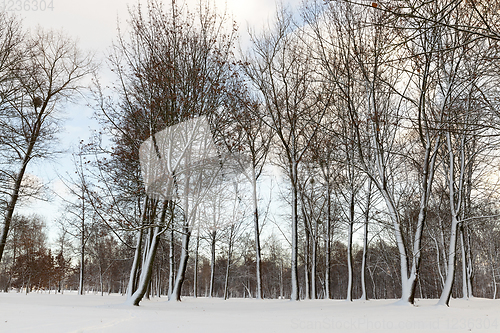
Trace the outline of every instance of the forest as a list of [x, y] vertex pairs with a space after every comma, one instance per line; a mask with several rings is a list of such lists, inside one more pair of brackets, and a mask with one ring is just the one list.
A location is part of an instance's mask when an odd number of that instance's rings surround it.
[[[4, 292], [36, 292], [121, 293], [129, 305], [139, 305], [144, 298], [165, 297], [174, 302], [186, 297], [310, 299], [397, 299], [411, 305], [417, 299], [428, 298], [447, 306], [452, 298], [497, 298], [500, 275], [499, 142], [500, 126], [500, 1], [468, 0], [372, 0], [306, 0], [298, 12], [282, 5], [265, 28], [252, 30], [248, 48], [240, 46], [238, 23], [208, 0], [192, 7], [180, 2], [150, 1], [130, 6], [127, 20], [121, 27], [102, 64], [93, 53], [80, 49], [75, 39], [53, 30], [26, 30], [18, 17], [0, 12], [0, 289]], [[19, 207], [33, 199], [47, 200], [46, 186], [29, 176], [37, 162], [61, 155], [56, 141], [64, 125], [64, 109], [73, 102], [92, 109], [100, 127], [93, 136], [81, 141], [72, 154], [73, 170], [60, 179], [65, 184], [64, 207], [56, 221], [45, 221], [40, 216], [21, 214]], [[48, 223], [57, 224], [57, 237], [49, 243]], [[108, 84], [104, 68], [113, 74]]]

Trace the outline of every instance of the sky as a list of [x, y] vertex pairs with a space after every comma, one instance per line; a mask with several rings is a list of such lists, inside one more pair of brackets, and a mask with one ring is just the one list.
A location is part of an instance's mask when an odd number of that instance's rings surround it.
[[[82, 47], [99, 51], [105, 51], [109, 46], [116, 35], [117, 23], [125, 24], [128, 17], [128, 7], [145, 2], [144, 0], [125, 1], [121, 0], [88, 0], [82, 1], [60, 0], [31, 0], [41, 4], [43, 1], [54, 4], [52, 9], [47, 8], [43, 11], [39, 10], [22, 10], [16, 12], [25, 17], [25, 24], [34, 27], [39, 26], [57, 29], [62, 29], [69, 35], [79, 38]], [[258, 29], [272, 19], [276, 8], [276, 2], [272, 0], [253, 0], [249, 1], [239, 0], [214, 0], [220, 12], [227, 8], [227, 13], [233, 16], [240, 27], [240, 33], [244, 41], [248, 39], [246, 35], [248, 25]], [[293, 6], [297, 6], [302, 2], [298, 0], [283, 0], [284, 3]], [[184, 0], [191, 9], [199, 0]], [[167, 0], [163, 3], [168, 3], [172, 0]]]
[[[87, 0], [83, 1], [65, 0], [30, 0], [31, 6], [19, 8], [15, 6], [9, 6], [9, 2], [0, 1], [0, 6], [6, 3], [6, 9], [22, 17], [24, 27], [31, 29], [39, 28], [61, 30], [70, 37], [78, 40], [79, 47], [84, 50], [94, 52], [97, 59], [103, 62], [102, 76], [109, 75], [104, 60], [117, 34], [117, 26], [125, 27], [128, 17], [128, 8], [139, 3], [145, 4], [146, 0]], [[75, 150], [79, 140], [87, 140], [93, 131], [98, 130], [98, 124], [92, 119], [93, 111], [84, 100], [79, 100], [76, 104], [65, 106], [65, 120], [63, 124], [63, 129], [59, 136], [58, 148], [66, 152], [49, 161], [37, 162], [31, 165], [27, 172], [38, 177], [54, 191], [65, 196], [65, 185], [58, 179], [62, 176], [68, 178], [72, 171], [71, 151]], [[276, 2], [272, 0], [214, 0], [219, 11], [225, 11], [238, 23], [241, 46], [244, 50], [249, 43], [248, 29], [260, 30], [268, 23], [273, 20], [276, 8]], [[53, 240], [57, 229], [55, 221], [60, 215], [62, 207], [61, 200], [53, 196], [51, 202], [33, 201], [27, 202], [17, 211], [24, 214], [35, 213], [45, 218]], [[302, 0], [283, 0], [284, 4], [294, 8], [299, 8]], [[198, 3], [198, 0], [185, 0], [186, 4], [191, 8]], [[168, 0], [163, 2], [167, 4], [172, 0]]]

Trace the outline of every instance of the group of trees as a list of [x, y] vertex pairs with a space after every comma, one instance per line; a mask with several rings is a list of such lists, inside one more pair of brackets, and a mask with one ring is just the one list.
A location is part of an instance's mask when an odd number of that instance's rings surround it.
[[[120, 32], [107, 61], [118, 81], [108, 90], [95, 79], [91, 92], [103, 129], [75, 154], [76, 177], [66, 183], [74, 201], [68, 200], [67, 216], [61, 220], [61, 244], [72, 242], [77, 254], [69, 265], [79, 273], [75, 280], [81, 295], [88, 289], [127, 293], [127, 302], [136, 305], [145, 297], [167, 295], [172, 300], [180, 300], [181, 295], [230, 297], [343, 298], [400, 298], [403, 303], [413, 303], [416, 297], [439, 298], [439, 304], [448, 305], [451, 297], [497, 297], [499, 231], [497, 158], [499, 130], [498, 5], [497, 1], [384, 1], [367, 3], [352, 1], [305, 1], [299, 14], [279, 7], [275, 21], [260, 33], [252, 33], [250, 47], [240, 57], [235, 53], [236, 29], [207, 2], [201, 2], [195, 12], [175, 2], [168, 6], [154, 0], [131, 8], [127, 27]], [[4, 215], [0, 260], [4, 245], [8, 244], [8, 264], [2, 261], [4, 286], [30, 287], [36, 283], [46, 288], [60, 280], [66, 258], [60, 250], [55, 258], [45, 249], [19, 254], [14, 231], [7, 237], [21, 189], [32, 190], [23, 182], [28, 161], [52, 152], [46, 145], [56, 131], [54, 113], [61, 99], [80, 88], [76, 82], [95, 68], [88, 57], [83, 57], [60, 35], [39, 33], [28, 39], [12, 19], [4, 18], [16, 33], [0, 35], [15, 50], [31, 45], [27, 60], [16, 52], [2, 51], [8, 61], [1, 63], [4, 76], [0, 120], [7, 130], [0, 135]], [[259, 185], [269, 163], [282, 170], [281, 197], [264, 203]], [[37, 264], [51, 266], [45, 278], [24, 268], [37, 254]], [[263, 234], [263, 226], [273, 220], [281, 235]], [[267, 214], [281, 204], [290, 210], [272, 220]]]
[[54, 257], [48, 247], [43, 223], [40, 219], [20, 217], [15, 216], [12, 221], [6, 255], [3, 261], [9, 263], [6, 276], [7, 281], [3, 281], [3, 289], [7, 290], [13, 285], [22, 288], [26, 288], [27, 292], [34, 288], [41, 288], [50, 285], [57, 286], [59, 281], [63, 279], [68, 272], [69, 264], [64, 258], [62, 253]]
[[[79, 257], [79, 247], [73, 242], [69, 233], [63, 230], [52, 246], [49, 245], [46, 227], [42, 219], [37, 216], [23, 216], [15, 215], [13, 218], [3, 261], [0, 283], [2, 290], [6, 292], [12, 289], [28, 292], [37, 290], [64, 292], [64, 290], [78, 290], [80, 278], [80, 265], [75, 265], [73, 258]], [[86, 291], [91, 290], [98, 292], [122, 292], [125, 288], [123, 282], [128, 277], [123, 258], [129, 254], [126, 248], [119, 245], [115, 239], [101, 230], [100, 232], [95, 232], [89, 242], [89, 248], [85, 256], [85, 270], [88, 276], [87, 280]]]

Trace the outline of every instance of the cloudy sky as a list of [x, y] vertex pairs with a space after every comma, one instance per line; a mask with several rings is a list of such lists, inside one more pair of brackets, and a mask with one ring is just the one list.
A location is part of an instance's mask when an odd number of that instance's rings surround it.
[[[128, 16], [128, 6], [137, 4], [138, 0], [127, 1], [119, 0], [87, 0], [83, 1], [65, 0], [31, 0], [40, 4], [44, 1], [48, 4], [53, 3], [53, 9], [37, 10], [25, 10], [17, 11], [25, 18], [25, 24], [29, 26], [39, 25], [57, 29], [63, 29], [69, 35], [78, 37], [83, 47], [102, 51], [109, 47], [111, 41], [116, 35], [117, 21], [124, 25]], [[265, 24], [275, 14], [276, 2], [272, 0], [214, 0], [220, 12], [227, 9], [227, 13], [233, 16], [240, 26], [240, 33], [245, 40], [248, 25], [258, 28]], [[283, 0], [283, 3], [295, 6], [300, 4], [301, 0]], [[184, 0], [191, 9], [199, 0]], [[169, 3], [173, 0], [167, 0], [163, 3]], [[139, 0], [142, 4], [147, 1]]]
[[[83, 1], [65, 0], [31, 0], [32, 6], [19, 9], [16, 5], [6, 8], [23, 17], [23, 26], [33, 29], [40, 27], [47, 29], [63, 30], [68, 36], [78, 39], [80, 47], [85, 50], [92, 50], [98, 59], [104, 59], [114, 38], [116, 37], [118, 24], [124, 27], [128, 18], [128, 7], [141, 3], [145, 3], [145, 0], [87, 0]], [[53, 189], [60, 194], [64, 194], [64, 186], [58, 179], [61, 175], [67, 177], [72, 172], [71, 152], [80, 140], [85, 140], [89, 137], [92, 130], [98, 129], [98, 125], [90, 119], [93, 111], [87, 106], [85, 101], [81, 101], [77, 104], [65, 107], [66, 120], [64, 124], [64, 129], [60, 136], [60, 148], [65, 149], [67, 153], [52, 161], [39, 162], [31, 166], [30, 173], [39, 177]], [[239, 26], [239, 32], [243, 49], [248, 43], [248, 28], [259, 30], [269, 22], [275, 16], [276, 0], [215, 0], [218, 11], [225, 11], [232, 16]], [[51, 236], [55, 234], [54, 220], [59, 216], [62, 208], [59, 199], [55, 199], [51, 202], [31, 202], [20, 209], [24, 213], [34, 213], [44, 216], [48, 225], [52, 229]], [[284, 4], [295, 8], [300, 5], [301, 0], [281, 0]], [[189, 7], [194, 9], [199, 0], [184, 0]], [[169, 3], [173, 0], [167, 0], [163, 3]], [[39, 10], [34, 10], [34, 4]]]

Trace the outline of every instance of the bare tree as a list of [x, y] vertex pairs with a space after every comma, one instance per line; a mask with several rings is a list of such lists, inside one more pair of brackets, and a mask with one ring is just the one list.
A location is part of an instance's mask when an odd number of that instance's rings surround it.
[[[458, 32], [451, 28], [449, 34], [443, 37], [443, 41], [448, 47], [448, 51], [442, 56], [447, 58], [447, 65], [443, 67], [438, 89], [445, 98], [447, 105], [443, 119], [446, 123], [445, 134], [445, 149], [443, 149], [443, 160], [444, 176], [447, 186], [451, 223], [446, 264], [446, 278], [441, 296], [438, 304], [449, 305], [453, 283], [455, 278], [456, 254], [461, 224], [470, 217], [470, 193], [472, 184], [477, 181], [481, 174], [477, 169], [478, 164], [487, 164], [492, 155], [487, 151], [496, 145], [489, 139], [488, 129], [493, 120], [492, 103], [492, 82], [497, 81], [491, 77], [493, 65], [490, 61], [492, 55], [498, 53], [498, 49], [495, 44], [493, 46], [469, 33]], [[464, 20], [467, 25], [470, 19], [465, 13], [459, 17], [453, 19], [458, 24]], [[468, 288], [467, 275], [464, 274], [464, 291]], [[465, 272], [467, 263], [463, 255], [462, 258]], [[461, 238], [462, 247], [464, 247], [464, 237]], [[483, 155], [480, 162], [478, 158], [479, 154]], [[466, 253], [464, 248], [461, 253]], [[465, 291], [464, 297], [469, 292]]]
[[[404, 22], [411, 21], [417, 22], [425, 26], [431, 25], [440, 28], [451, 29], [459, 33], [464, 33], [473, 35], [479, 38], [487, 38], [491, 40], [500, 40], [500, 33], [498, 25], [500, 2], [496, 0], [492, 1], [476, 0], [467, 1], [455, 0], [451, 0], [444, 2], [445, 6], [440, 6], [439, 10], [432, 15], [429, 15], [429, 6], [434, 4], [423, 1], [415, 1], [411, 2], [403, 0], [395, 1], [385, 0], [381, 0], [374, 2], [367, 2], [356, 0], [341, 0], [345, 2], [363, 9], [375, 9], [383, 13], [391, 15], [394, 23], [398, 26], [404, 26]], [[451, 17], [457, 10], [468, 14], [473, 20], [453, 25], [450, 21], [439, 19], [445, 17]]]
[[66, 216], [61, 219], [61, 230], [66, 233], [76, 240], [78, 244], [76, 247], [79, 259], [79, 282], [78, 291], [79, 295], [85, 295], [84, 287], [86, 267], [85, 266], [87, 255], [87, 244], [92, 236], [92, 226], [95, 222], [96, 216], [91, 209], [89, 194], [92, 190], [90, 182], [86, 174], [89, 161], [85, 154], [83, 141], [81, 141], [77, 152], [73, 154], [74, 171], [75, 177], [71, 177], [67, 180], [63, 180], [68, 196], [60, 196], [66, 206], [65, 213]]
[[0, 89], [1, 93], [0, 100], [0, 115], [4, 116], [9, 102], [14, 96], [19, 87], [15, 79], [15, 73], [14, 69], [18, 67], [20, 63], [25, 60], [22, 50], [25, 39], [25, 33], [23, 32], [20, 20], [14, 16], [8, 15], [5, 11], [0, 14], [0, 56]]
[[[213, 134], [209, 140], [217, 142], [217, 119], [224, 112], [229, 93], [227, 87], [234, 77], [233, 50], [235, 28], [226, 26], [226, 17], [216, 14], [210, 1], [201, 2], [196, 12], [192, 12], [185, 6], [174, 2], [166, 9], [160, 1], [151, 0], [143, 7], [139, 5], [130, 10], [130, 22], [127, 34], [120, 32], [110, 58], [111, 66], [117, 75], [118, 81], [117, 91], [120, 96], [119, 103], [112, 103], [99, 88], [96, 92], [99, 112], [105, 123], [110, 124], [115, 138], [115, 149], [119, 154], [117, 164], [134, 179], [135, 190], [141, 194], [142, 207], [134, 210], [133, 228], [139, 231], [137, 239], [136, 254], [141, 253], [142, 242], [146, 207], [144, 203], [154, 198], [145, 196], [140, 178], [139, 167], [139, 146], [149, 138], [155, 139], [155, 135], [164, 129], [204, 115]], [[187, 159], [181, 159], [180, 169], [170, 168], [168, 175], [176, 178], [177, 193], [176, 206], [184, 217], [180, 232], [182, 239], [181, 257], [170, 299], [180, 300], [189, 254], [189, 243], [196, 210], [198, 196], [203, 192], [197, 187], [205, 185], [198, 179], [203, 174]], [[133, 263], [133, 273], [137, 271], [139, 264], [139, 258]], [[187, 140], [184, 147], [196, 149]], [[169, 159], [160, 151], [161, 158]], [[189, 130], [184, 133], [188, 136], [193, 133]], [[146, 228], [155, 228], [155, 223]], [[130, 281], [135, 281], [132, 273]], [[163, 232], [164, 224], [159, 232]]]
[[57, 132], [60, 119], [59, 113], [62, 103], [69, 100], [84, 88], [83, 79], [93, 72], [95, 68], [90, 55], [81, 52], [74, 41], [60, 33], [49, 31], [37, 30], [31, 35], [27, 37], [22, 49], [26, 57], [24, 61], [17, 63], [14, 69], [16, 84], [19, 88], [9, 102], [7, 117], [2, 119], [3, 130], [8, 138], [7, 144], [13, 156], [13, 162], [17, 169], [11, 176], [12, 184], [8, 192], [7, 206], [4, 218], [4, 225], [0, 239], [0, 261], [2, 256], [9, 227], [19, 198], [22, 185], [28, 165], [33, 159], [46, 157], [56, 151], [50, 144], [54, 142], [54, 136]]
[[[437, 101], [438, 97], [433, 89], [437, 78], [435, 69], [439, 59], [441, 47], [436, 38], [436, 27], [420, 26], [409, 21], [404, 29], [382, 29], [385, 23], [392, 22], [393, 16], [376, 9], [376, 4], [369, 8], [354, 6], [347, 2], [331, 3], [326, 11], [319, 9], [314, 1], [308, 11], [317, 41], [317, 51], [327, 74], [336, 86], [350, 118], [357, 152], [357, 167], [364, 171], [383, 197], [393, 224], [393, 228], [400, 253], [402, 301], [412, 303], [419, 274], [422, 232], [425, 224], [428, 203], [431, 193], [437, 154], [441, 143], [440, 121], [444, 110]], [[418, 220], [412, 229], [405, 228], [398, 205], [400, 193], [404, 186], [412, 193], [418, 190], [420, 199]], [[400, 186], [403, 180], [398, 178], [400, 172], [412, 172], [417, 179], [418, 189], [411, 184]], [[411, 138], [410, 143], [401, 141], [403, 137]], [[403, 122], [411, 124], [408, 128]]]
[[279, 9], [274, 27], [265, 32], [260, 36], [254, 36], [252, 50], [246, 61], [249, 65], [245, 67], [246, 73], [258, 90], [263, 109], [262, 118], [273, 132], [280, 145], [285, 163], [284, 168], [289, 178], [292, 191], [291, 198], [291, 225], [292, 235], [291, 239], [292, 251], [291, 265], [292, 277], [292, 289], [291, 300], [299, 300], [297, 263], [298, 245], [298, 166], [320, 126], [321, 121], [329, 103], [328, 93], [324, 94], [323, 86], [315, 80], [315, 67], [311, 53], [298, 36], [299, 32], [294, 25], [294, 21], [291, 13], [284, 9]]
[[231, 102], [230, 107], [231, 113], [227, 119], [223, 137], [227, 147], [233, 156], [234, 162], [243, 174], [246, 180], [251, 184], [252, 192], [252, 200], [254, 223], [254, 231], [256, 263], [257, 300], [262, 298], [262, 272], [261, 263], [262, 259], [261, 250], [261, 242], [260, 238], [262, 223], [259, 207], [259, 203], [258, 182], [268, 157], [269, 152], [272, 139], [272, 132], [265, 124], [261, 117], [262, 105], [252, 101], [252, 97], [244, 85], [238, 84], [233, 88], [238, 90], [232, 95], [236, 97]]

